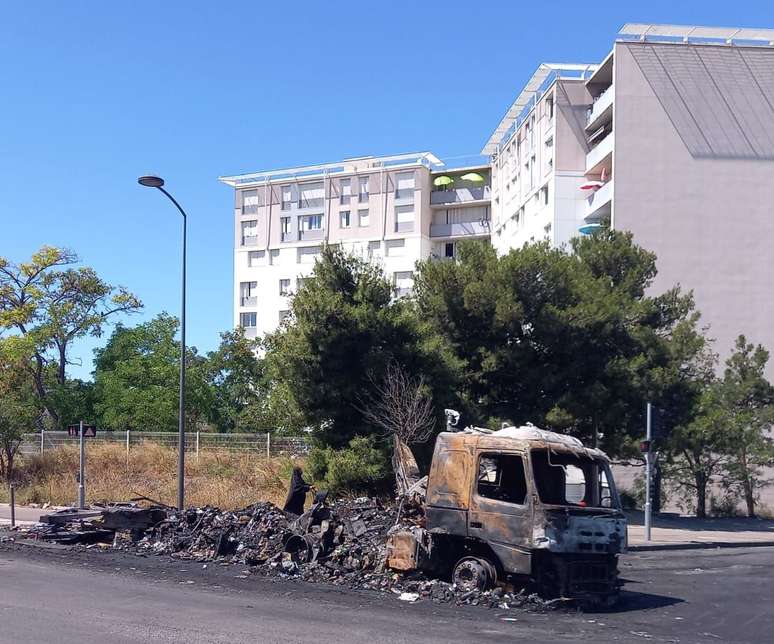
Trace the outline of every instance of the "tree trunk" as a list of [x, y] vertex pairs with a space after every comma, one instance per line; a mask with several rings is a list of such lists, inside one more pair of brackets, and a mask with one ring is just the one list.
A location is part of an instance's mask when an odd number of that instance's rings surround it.
[[58, 342], [58, 348], [59, 358], [57, 376], [57, 380], [60, 385], [64, 385], [66, 381], [66, 344], [62, 344]]
[[695, 472], [696, 494], [696, 514], [697, 518], [706, 518], [706, 504], [707, 476], [702, 472]]
[[755, 518], [755, 507], [754, 490], [751, 477], [748, 475], [744, 477], [743, 484], [744, 495], [747, 508], [747, 516], [751, 518]]

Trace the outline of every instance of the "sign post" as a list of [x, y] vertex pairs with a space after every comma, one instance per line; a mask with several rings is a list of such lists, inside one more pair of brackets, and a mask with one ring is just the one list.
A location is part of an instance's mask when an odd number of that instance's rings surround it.
[[84, 425], [82, 419], [79, 424], [79, 467], [78, 490], [78, 505], [79, 509], [85, 509], [85, 482], [84, 478], [85, 472], [85, 456], [84, 433]]
[[645, 453], [646, 469], [646, 487], [645, 500], [644, 535], [646, 543], [651, 541], [651, 521], [652, 501], [651, 497], [652, 475], [652, 405], [648, 401], [646, 409], [646, 449]]

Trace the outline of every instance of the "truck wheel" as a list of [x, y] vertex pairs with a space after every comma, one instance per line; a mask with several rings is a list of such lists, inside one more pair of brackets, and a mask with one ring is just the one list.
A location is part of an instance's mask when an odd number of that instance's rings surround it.
[[497, 578], [496, 570], [490, 561], [477, 557], [465, 557], [456, 563], [453, 573], [453, 583], [464, 592], [474, 590], [483, 591], [491, 588], [494, 584]]

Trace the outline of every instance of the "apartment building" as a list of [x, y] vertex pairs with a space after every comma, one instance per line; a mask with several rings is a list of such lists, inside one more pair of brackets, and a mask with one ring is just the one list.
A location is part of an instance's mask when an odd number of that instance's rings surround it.
[[347, 159], [340, 162], [221, 177], [221, 181], [235, 189], [234, 290], [234, 325], [243, 327], [248, 336], [255, 337], [273, 331], [289, 313], [291, 296], [306, 277], [310, 275], [324, 243], [334, 244], [379, 264], [393, 282], [398, 298], [411, 292], [416, 262], [431, 257], [454, 257], [459, 239], [489, 237], [489, 164], [451, 167], [429, 152], [389, 156]]
[[254, 335], [273, 330], [289, 309], [289, 296], [310, 271], [323, 243], [335, 243], [380, 263], [395, 284], [397, 296], [410, 292], [416, 260], [454, 257], [459, 239], [488, 238], [500, 253], [543, 239], [557, 247], [607, 221], [615, 228], [632, 231], [638, 243], [658, 254], [659, 274], [652, 288], [656, 293], [679, 283], [692, 293], [721, 355], [727, 353], [740, 332], [774, 350], [774, 284], [771, 256], [774, 232], [774, 30], [626, 24], [603, 61], [571, 64], [540, 63], [487, 141], [478, 160], [470, 163], [445, 163], [430, 153], [351, 159], [336, 163], [221, 178], [235, 189], [235, 249], [234, 322]]
[[692, 293], [720, 353], [726, 355], [740, 332], [774, 350], [774, 286], [771, 255], [774, 228], [774, 30], [627, 24], [622, 28], [609, 54], [597, 65], [540, 65], [484, 147], [492, 162], [492, 242], [501, 253], [531, 241], [546, 240], [557, 246], [608, 221], [617, 229], [632, 231], [637, 243], [657, 253], [659, 273], [652, 290], [660, 292], [678, 283]]

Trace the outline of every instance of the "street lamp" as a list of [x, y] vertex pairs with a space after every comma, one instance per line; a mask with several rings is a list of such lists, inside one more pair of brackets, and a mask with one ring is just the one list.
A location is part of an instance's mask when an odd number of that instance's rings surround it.
[[186, 232], [187, 216], [183, 209], [170, 193], [163, 188], [165, 182], [161, 177], [149, 175], [139, 177], [138, 182], [141, 186], [156, 188], [169, 198], [179, 211], [183, 218], [182, 257], [182, 295], [181, 318], [181, 331], [179, 389], [179, 443], [178, 466], [178, 483], [177, 506], [180, 511], [185, 510], [184, 499], [185, 433], [185, 360], [186, 342], [185, 338], [186, 320]]

